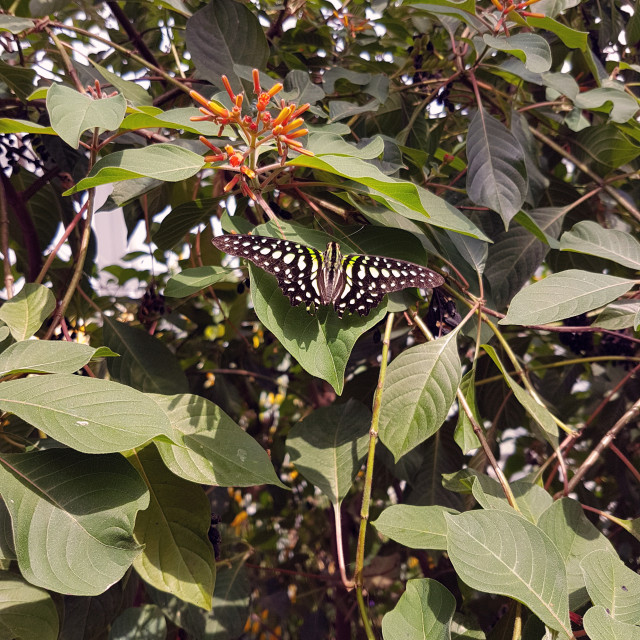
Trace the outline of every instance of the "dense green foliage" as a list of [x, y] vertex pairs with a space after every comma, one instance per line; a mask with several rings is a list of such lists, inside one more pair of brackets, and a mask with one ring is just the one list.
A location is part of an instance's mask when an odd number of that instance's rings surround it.
[[[441, 0], [428, 4], [296, 2], [51, 2], [16, 0], [0, 16], [3, 57], [0, 63], [0, 252], [3, 257], [4, 302], [0, 308], [0, 570], [0, 639], [119, 638], [269, 639], [574, 638], [637, 640], [640, 636], [639, 325], [640, 218], [638, 104], [640, 17], [628, 3], [541, 0], [533, 5]], [[366, 317], [291, 306], [272, 276], [214, 248], [211, 237], [234, 232], [283, 237], [323, 250], [331, 239], [344, 251], [385, 256], [427, 265], [447, 278], [434, 292], [395, 292]], [[146, 240], [119, 264], [98, 268], [102, 235], [91, 231], [95, 218], [117, 219], [121, 207], [129, 236], [142, 226]]]

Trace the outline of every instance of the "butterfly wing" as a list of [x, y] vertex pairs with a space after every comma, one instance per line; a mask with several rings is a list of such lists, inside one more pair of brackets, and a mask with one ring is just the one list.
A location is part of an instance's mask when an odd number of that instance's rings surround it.
[[365, 316], [380, 303], [386, 294], [407, 288], [416, 287], [421, 289], [438, 287], [444, 283], [444, 278], [437, 273], [427, 268], [413, 263], [380, 256], [350, 254], [343, 258], [342, 265], [345, 277], [345, 286], [340, 297], [335, 303], [336, 310], [341, 317], [344, 312], [357, 313], [361, 316]]
[[220, 236], [212, 239], [214, 246], [228, 254], [244, 258], [276, 277], [279, 287], [289, 299], [292, 307], [304, 303], [307, 308], [314, 302], [317, 308], [321, 303], [317, 281], [318, 275], [322, 267], [323, 258], [322, 253], [310, 247], [286, 240], [260, 236], [234, 234]]

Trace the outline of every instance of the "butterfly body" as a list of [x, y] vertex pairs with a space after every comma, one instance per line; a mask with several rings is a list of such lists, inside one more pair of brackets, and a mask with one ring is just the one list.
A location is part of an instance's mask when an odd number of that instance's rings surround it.
[[308, 311], [312, 305], [332, 305], [340, 318], [346, 311], [365, 316], [380, 303], [386, 294], [411, 287], [433, 288], [444, 284], [444, 278], [432, 270], [413, 263], [385, 257], [354, 254], [343, 256], [337, 243], [329, 241], [325, 252], [292, 241], [261, 236], [243, 235], [225, 235], [214, 238], [212, 242], [219, 249], [229, 254], [247, 259], [276, 277], [280, 288], [294, 306], [304, 303]]

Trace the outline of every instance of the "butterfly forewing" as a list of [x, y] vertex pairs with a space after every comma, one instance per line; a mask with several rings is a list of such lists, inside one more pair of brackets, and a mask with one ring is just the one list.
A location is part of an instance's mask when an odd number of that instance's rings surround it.
[[213, 244], [219, 249], [229, 254], [247, 259], [262, 269], [275, 276], [280, 288], [294, 306], [304, 303], [307, 308], [314, 302], [317, 307], [321, 302], [318, 287], [317, 278], [322, 268], [323, 260], [322, 253], [310, 247], [290, 241], [262, 236], [240, 235], [225, 235], [213, 239]]

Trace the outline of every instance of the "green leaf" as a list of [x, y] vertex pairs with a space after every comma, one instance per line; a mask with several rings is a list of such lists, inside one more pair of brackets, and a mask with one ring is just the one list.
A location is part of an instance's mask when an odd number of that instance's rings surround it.
[[111, 376], [117, 381], [144, 392], [170, 394], [188, 392], [188, 383], [186, 377], [174, 354], [158, 339], [151, 336], [143, 330], [135, 328], [109, 317], [104, 317], [103, 334], [104, 344], [122, 357], [108, 360], [108, 366]]
[[640, 314], [640, 301], [632, 300], [620, 300], [606, 306], [593, 322], [591, 326], [612, 330], [619, 330], [633, 327], [637, 330], [639, 323], [638, 319]]
[[64, 341], [40, 341], [26, 340], [10, 345], [0, 355], [0, 375], [23, 373], [74, 373], [88, 363], [98, 350], [83, 344]]
[[17, 34], [34, 27], [34, 20], [29, 18], [19, 17], [2, 13], [0, 16], [0, 31], [9, 31], [10, 33]]
[[[121, 124], [121, 129], [129, 129], [133, 130], [147, 128], [178, 129], [211, 137], [219, 138], [220, 125], [208, 121], [194, 122], [189, 119], [193, 116], [201, 116], [202, 114], [199, 110], [193, 107], [171, 109], [167, 111], [156, 110], [152, 113], [148, 113], [149, 109], [135, 111], [127, 116]], [[226, 126], [221, 135], [228, 136], [232, 134], [232, 129]]]
[[147, 483], [151, 494], [151, 501], [148, 508], [138, 516], [135, 526], [135, 538], [144, 548], [143, 553], [134, 560], [134, 568], [143, 579], [161, 591], [165, 591], [208, 611], [211, 607], [216, 574], [216, 568], [213, 548], [207, 536], [211, 522], [211, 511], [208, 498], [201, 487], [176, 477], [166, 468], [154, 447], [147, 447], [129, 456], [130, 461]]
[[18, 565], [22, 574], [31, 584], [69, 595], [98, 595], [121, 578], [140, 551], [133, 538], [133, 528], [137, 513], [149, 505], [149, 496], [144, 484], [134, 469], [119, 455], [87, 455], [68, 449], [53, 449], [45, 451], [16, 454], [2, 454], [0, 461], [0, 481], [4, 500], [11, 514]]
[[13, 337], [17, 341], [26, 340], [35, 334], [40, 328], [43, 322], [55, 309], [55, 298], [51, 290], [42, 285], [31, 283], [26, 283], [20, 292], [0, 307], [0, 318], [9, 328]]
[[558, 36], [564, 45], [571, 49], [579, 49], [586, 52], [588, 45], [588, 32], [584, 32], [573, 29], [564, 24], [557, 21], [550, 17], [526, 17], [526, 23], [536, 29], [544, 29], [553, 33]]
[[388, 367], [384, 389], [382, 394], [379, 432], [381, 440], [393, 454], [396, 461], [409, 451], [438, 431], [445, 419], [456, 397], [456, 393], [461, 379], [461, 368], [456, 341], [456, 331], [448, 335], [431, 342], [409, 348], [393, 360]]
[[583, 623], [584, 629], [590, 640], [640, 640], [640, 627], [635, 625], [622, 622], [612, 617], [605, 607], [601, 606], [596, 606], [589, 609], [583, 617]]
[[97, 129], [101, 131], [114, 131], [118, 129], [126, 113], [126, 100], [120, 95], [109, 98], [93, 99], [87, 95], [55, 82], [49, 89], [46, 100], [47, 110], [49, 114], [52, 127], [61, 138], [73, 148], [78, 148], [81, 134], [88, 129]]
[[580, 564], [589, 596], [594, 605], [600, 605], [606, 608], [609, 614], [618, 621], [630, 624], [640, 624], [640, 609], [638, 605], [638, 593], [640, 593], [640, 575], [630, 569], [609, 549], [600, 549], [594, 551], [583, 558]]
[[501, 362], [494, 348], [489, 345], [483, 344], [482, 347], [498, 368], [502, 374], [505, 381], [518, 401], [525, 409], [533, 419], [534, 423], [538, 427], [536, 430], [540, 439], [545, 440], [555, 448], [558, 446], [558, 427], [552, 415], [546, 407], [535, 400], [530, 393], [518, 385], [515, 381], [508, 373]]
[[303, 306], [292, 307], [278, 286], [275, 278], [250, 263], [249, 268], [251, 279], [251, 294], [256, 314], [260, 320], [276, 337], [283, 346], [300, 364], [310, 374], [325, 380], [335, 388], [336, 393], [341, 394], [344, 386], [344, 375], [349, 356], [357, 339], [364, 333], [378, 323], [384, 316], [386, 311], [384, 302], [364, 318], [352, 315], [339, 319], [332, 307], [321, 307], [314, 316], [306, 312]]
[[371, 413], [367, 407], [352, 399], [345, 404], [334, 405], [317, 409], [300, 422], [292, 427], [286, 440], [286, 450], [297, 469], [305, 479], [320, 489], [334, 505], [340, 504], [352, 486], [353, 480], [360, 469], [368, 448]]
[[237, 559], [237, 553], [232, 559], [222, 563], [217, 568], [215, 587], [211, 610], [205, 611], [162, 592], [149, 589], [155, 602], [162, 607], [164, 613], [176, 626], [184, 630], [193, 638], [202, 638], [208, 640], [226, 640], [241, 637], [249, 612], [249, 604], [252, 587], [242, 558]]
[[234, 273], [235, 270], [224, 267], [210, 266], [203, 266], [184, 270], [180, 273], [170, 278], [165, 287], [164, 295], [168, 297], [181, 298], [187, 297], [196, 293], [207, 287], [215, 284], [219, 282], [237, 282], [238, 278]]
[[[600, 87], [584, 92], [579, 93], [574, 100], [575, 107], [592, 110], [609, 112], [609, 117], [611, 121], [618, 123], [624, 123], [630, 120], [638, 110], [638, 103], [637, 99], [627, 94], [624, 89], [624, 85], [616, 83], [616, 85], [607, 87]], [[611, 105], [610, 111], [608, 105]]]
[[593, 551], [600, 550], [608, 552], [617, 560], [617, 555], [611, 543], [586, 517], [580, 504], [573, 499], [563, 498], [554, 502], [540, 517], [537, 524], [554, 542], [564, 560], [566, 567], [570, 609], [575, 611], [579, 609], [590, 600], [586, 589], [585, 580], [580, 564], [583, 558]]
[[[466, 412], [460, 406], [458, 420], [454, 434], [454, 438], [463, 453], [467, 454], [471, 450], [476, 449], [480, 446], [480, 442], [474, 431], [473, 426]], [[482, 424], [476, 403], [475, 380], [475, 368], [464, 375], [461, 381], [460, 390], [466, 400], [477, 423]]]
[[527, 193], [528, 184], [523, 151], [518, 141], [503, 124], [488, 114], [484, 109], [479, 109], [471, 121], [467, 137], [467, 156], [468, 160], [467, 187], [468, 196], [474, 203], [494, 210], [501, 216], [506, 230], [510, 221], [521, 208]]
[[503, 324], [546, 324], [584, 313], [605, 305], [623, 295], [635, 285], [635, 281], [607, 275], [572, 269], [551, 275], [521, 291], [513, 298], [506, 317], [498, 323]]
[[29, 583], [20, 576], [3, 570], [0, 576], [0, 619], [2, 627], [2, 638], [19, 638], [23, 640], [57, 640], [59, 635], [59, 619], [55, 604], [50, 595], [45, 591]]
[[560, 240], [560, 250], [565, 251], [572, 251], [596, 256], [613, 261], [636, 270], [640, 270], [640, 243], [629, 233], [615, 229], [606, 229], [596, 222], [584, 220], [574, 225], [572, 229], [564, 233]]
[[21, 101], [26, 102], [34, 87], [34, 83], [36, 76], [35, 69], [19, 66], [10, 65], [5, 62], [0, 60], [0, 80], [4, 82], [16, 95]]
[[242, 90], [241, 78], [233, 68], [237, 65], [260, 69], [264, 69], [269, 55], [269, 46], [262, 27], [256, 15], [245, 6], [232, 0], [214, 0], [192, 15], [187, 22], [186, 31], [186, 46], [195, 63], [197, 74], [219, 88], [223, 88], [221, 76], [226, 75], [235, 93]]
[[199, 396], [185, 394], [176, 396], [152, 395], [153, 399], [166, 414], [174, 430], [178, 432], [174, 440], [181, 445], [156, 442], [157, 447], [167, 467], [178, 476], [195, 483], [222, 486], [248, 486], [270, 484], [286, 488], [278, 478], [266, 451], [222, 410], [211, 402]]
[[551, 50], [547, 41], [541, 36], [534, 33], [518, 33], [509, 37], [497, 37], [487, 34], [482, 35], [484, 42], [489, 46], [500, 51], [505, 51], [511, 53], [523, 62], [528, 70], [537, 73], [547, 72], [551, 67]]
[[497, 510], [467, 512], [459, 515], [444, 515], [448, 525], [448, 555], [459, 577], [470, 587], [483, 592], [503, 595], [514, 598], [524, 604], [549, 627], [557, 631], [562, 638], [572, 638], [569, 618], [567, 584], [563, 559], [550, 538], [534, 525], [515, 513]]
[[100, 159], [93, 167], [88, 176], [62, 194], [69, 195], [86, 189], [113, 182], [143, 177], [149, 177], [168, 182], [176, 182], [185, 180], [191, 177], [203, 168], [203, 157], [188, 150], [173, 144], [157, 144], [138, 149], [129, 149], [112, 153]]
[[393, 610], [387, 613], [382, 621], [383, 640], [450, 640], [450, 626], [456, 607], [456, 601], [452, 594], [440, 583], [431, 579], [412, 579], [407, 582], [406, 590]]
[[138, 607], [131, 607], [122, 612], [113, 622], [109, 634], [109, 640], [150, 640], [158, 640], [166, 638], [167, 628], [165, 617], [160, 609], [155, 605], [145, 605]]
[[168, 250], [184, 239], [185, 234], [198, 225], [208, 221], [215, 212], [216, 208], [220, 202], [221, 198], [203, 198], [181, 204], [174, 208], [162, 221], [159, 227], [153, 234], [152, 239], [161, 250]]
[[153, 104], [153, 100], [151, 96], [145, 89], [134, 82], [125, 80], [120, 76], [110, 71], [101, 65], [95, 62], [89, 56], [88, 60], [93, 66], [107, 82], [117, 89], [124, 98], [133, 105], [138, 106], [149, 106]]
[[372, 524], [380, 534], [388, 537], [402, 545], [410, 548], [417, 549], [446, 550], [447, 546], [447, 528], [444, 513], [457, 514], [456, 510], [448, 507], [436, 506], [393, 505], [386, 508]]
[[64, 374], [52, 374], [4, 382], [0, 386], [0, 409], [13, 413], [53, 438], [75, 449], [88, 453], [108, 453], [127, 450], [141, 445], [160, 435], [170, 439], [173, 435], [168, 419], [152, 400], [143, 394], [131, 388], [111, 381]]
[[50, 127], [40, 125], [26, 120], [5, 118], [0, 118], [0, 133], [35, 133], [41, 135], [56, 135], [55, 131]]
[[578, 132], [573, 141], [576, 157], [590, 166], [601, 175], [606, 175], [613, 170], [636, 159], [640, 154], [640, 146], [635, 144], [614, 125], [607, 124], [588, 127]]

